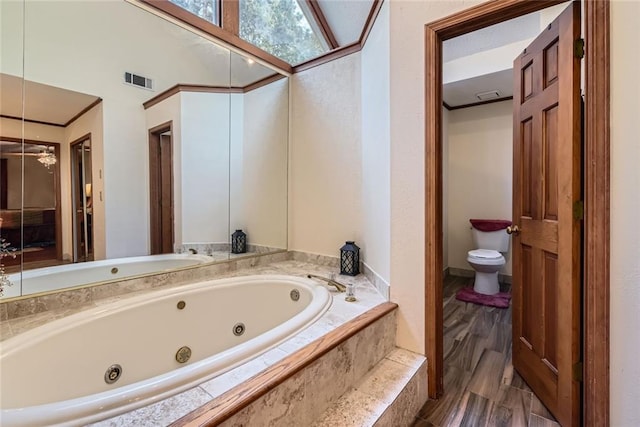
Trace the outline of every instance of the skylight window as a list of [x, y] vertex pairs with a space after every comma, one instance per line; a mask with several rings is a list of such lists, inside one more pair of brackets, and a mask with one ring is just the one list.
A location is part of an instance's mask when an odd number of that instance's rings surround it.
[[218, 0], [170, 0], [171, 2], [196, 15], [214, 24], [219, 25], [218, 18], [219, 14], [217, 9], [218, 7]]
[[297, 0], [240, 0], [240, 37], [279, 58], [293, 65], [301, 63], [307, 60], [318, 56], [328, 51], [328, 47], [320, 35], [315, 32], [300, 7]]

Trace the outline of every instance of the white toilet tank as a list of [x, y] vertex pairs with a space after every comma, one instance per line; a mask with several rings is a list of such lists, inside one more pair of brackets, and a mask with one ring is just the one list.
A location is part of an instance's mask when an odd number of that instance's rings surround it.
[[483, 231], [479, 230], [475, 227], [473, 222], [479, 220], [471, 220], [472, 224], [472, 236], [475, 248], [482, 249], [489, 249], [504, 253], [508, 251], [509, 245], [509, 235], [507, 234], [506, 229], [511, 223], [510, 221], [504, 220], [499, 221], [504, 224], [504, 228], [494, 231]]

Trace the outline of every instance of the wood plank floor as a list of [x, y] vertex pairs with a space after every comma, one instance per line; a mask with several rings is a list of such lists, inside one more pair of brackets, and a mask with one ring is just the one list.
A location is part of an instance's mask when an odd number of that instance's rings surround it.
[[[413, 427], [484, 426], [528, 426], [533, 427], [560, 426], [513, 368], [511, 361], [511, 308], [499, 309], [455, 300], [456, 291], [465, 286], [471, 286], [474, 279], [446, 276], [443, 292], [444, 298], [443, 316], [444, 330], [444, 396], [438, 400], [429, 400], [419, 412], [414, 423]], [[504, 292], [509, 291], [509, 285], [501, 285]]]

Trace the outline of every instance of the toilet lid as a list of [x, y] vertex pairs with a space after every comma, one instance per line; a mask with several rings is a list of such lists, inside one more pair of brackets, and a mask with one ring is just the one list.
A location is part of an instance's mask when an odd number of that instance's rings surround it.
[[502, 256], [500, 252], [494, 250], [482, 249], [475, 249], [477, 250], [472, 250], [468, 252], [469, 256], [479, 258], [490, 259], [494, 259], [499, 258]]

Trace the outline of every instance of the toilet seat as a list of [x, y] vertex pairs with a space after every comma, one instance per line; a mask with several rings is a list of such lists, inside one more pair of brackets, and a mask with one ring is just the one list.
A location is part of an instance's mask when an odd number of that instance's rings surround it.
[[476, 249], [468, 252], [468, 254], [470, 257], [482, 259], [497, 259], [503, 256], [500, 252], [494, 250], [484, 249]]
[[476, 249], [468, 252], [468, 256], [467, 261], [473, 264], [489, 266], [500, 266], [505, 265], [506, 261], [503, 255], [499, 252], [494, 250], [482, 249]]

